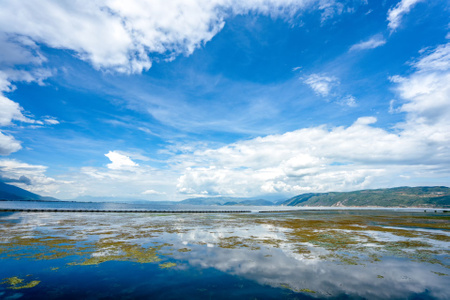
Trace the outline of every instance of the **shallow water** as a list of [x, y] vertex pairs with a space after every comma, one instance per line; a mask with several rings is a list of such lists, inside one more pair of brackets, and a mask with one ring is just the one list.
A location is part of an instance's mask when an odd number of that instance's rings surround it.
[[232, 297], [242, 299], [448, 299], [450, 292], [450, 246], [450, 217], [443, 213], [401, 212], [384, 210], [332, 211], [327, 210], [256, 214], [156, 214], [134, 213], [0, 213], [0, 298], [7, 299], [141, 299], [228, 299]]

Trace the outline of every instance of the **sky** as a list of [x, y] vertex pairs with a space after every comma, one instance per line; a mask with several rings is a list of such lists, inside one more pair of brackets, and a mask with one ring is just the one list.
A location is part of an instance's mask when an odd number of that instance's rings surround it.
[[64, 199], [83, 197], [116, 197], [151, 200], [176, 200], [204, 196], [285, 198], [303, 193], [411, 186], [450, 185], [450, 4], [444, 0], [343, 0], [129, 0], [64, 1], [0, 0], [0, 180], [39, 194]]

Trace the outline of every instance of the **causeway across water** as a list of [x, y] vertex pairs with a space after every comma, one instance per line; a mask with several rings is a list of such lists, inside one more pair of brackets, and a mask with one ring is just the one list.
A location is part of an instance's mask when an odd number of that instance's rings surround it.
[[101, 210], [79, 209], [18, 209], [0, 208], [0, 212], [63, 212], [68, 213], [66, 212], [82, 213], [86, 212], [87, 213], [250, 213], [253, 211], [247, 210], [188, 210]]

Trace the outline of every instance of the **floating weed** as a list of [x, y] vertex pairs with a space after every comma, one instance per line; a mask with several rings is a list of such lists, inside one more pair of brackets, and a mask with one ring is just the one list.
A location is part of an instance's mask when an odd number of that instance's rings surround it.
[[94, 245], [97, 252], [92, 253], [91, 257], [82, 262], [78, 263], [71, 263], [68, 265], [96, 265], [108, 261], [131, 261], [141, 263], [148, 263], [157, 262], [161, 260], [157, 254], [163, 255], [157, 252], [164, 246], [162, 245], [151, 247], [146, 248], [139, 245], [129, 244], [124, 242], [104, 241], [100, 241]]
[[302, 292], [311, 293], [317, 293], [315, 291], [305, 288], [303, 288], [298, 291]]
[[8, 288], [11, 289], [16, 289], [14, 290], [21, 289], [25, 289], [32, 288], [36, 286], [41, 282], [36, 280], [35, 280], [33, 281], [32, 281], [27, 284], [19, 286], [13, 286]]
[[7, 284], [15, 286], [15, 285], [20, 284], [23, 282], [23, 279], [17, 278], [19, 277], [13, 276], [15, 277], [5, 278], [3, 282], [0, 284]]
[[0, 284], [5, 284], [9, 285], [8, 289], [12, 289], [16, 290], [21, 289], [25, 289], [32, 288], [36, 286], [41, 282], [36, 280], [35, 280], [28, 282], [30, 283], [23, 284], [24, 279], [19, 278], [16, 276], [8, 278], [7, 278]]
[[164, 269], [166, 269], [171, 268], [176, 266], [178, 264], [171, 262], [166, 262], [168, 263], [159, 264], [159, 268]]
[[382, 279], [385, 277], [381, 275], [378, 275], [377, 278]]
[[177, 250], [179, 252], [189, 252], [193, 250], [189, 248], [182, 248]]
[[308, 293], [316, 293], [316, 292], [312, 290], [307, 288], [297, 289], [296, 289], [292, 287], [288, 284], [287, 283], [283, 283], [279, 285], [281, 286], [280, 287], [299, 293], [299, 292]]
[[439, 276], [447, 276], [449, 275], [444, 273], [432, 271], [431, 272]]

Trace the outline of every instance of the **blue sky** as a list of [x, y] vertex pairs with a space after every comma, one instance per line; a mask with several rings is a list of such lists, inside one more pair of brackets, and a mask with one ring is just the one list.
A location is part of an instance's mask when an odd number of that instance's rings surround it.
[[399, 1], [273, 0], [231, 1], [107, 1], [88, 2], [50, 1], [1, 1], [0, 23], [0, 179], [40, 194], [66, 199], [89, 195], [157, 200], [177, 200], [197, 196], [224, 196], [281, 198], [307, 192], [343, 191], [404, 185], [447, 185], [450, 181], [450, 55], [449, 5], [447, 1], [403, 0]]

